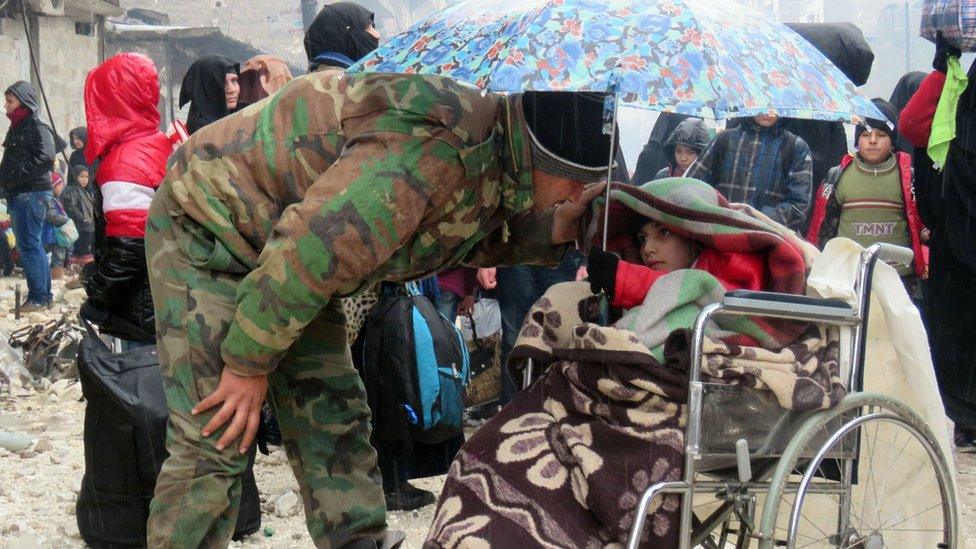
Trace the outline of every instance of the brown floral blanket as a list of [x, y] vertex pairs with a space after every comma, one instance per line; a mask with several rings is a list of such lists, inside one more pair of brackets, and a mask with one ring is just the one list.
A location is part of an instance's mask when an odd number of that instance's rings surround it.
[[[640, 494], [651, 484], [682, 478], [689, 339], [687, 330], [675, 330], [661, 346], [660, 359], [631, 331], [594, 324], [599, 308], [586, 283], [568, 283], [555, 286], [531, 309], [510, 358], [513, 365], [532, 357], [547, 373], [468, 440], [451, 466], [425, 548], [512, 547], [608, 547], [625, 543]], [[837, 338], [812, 327], [787, 348], [775, 350], [727, 345], [718, 340], [708, 342], [703, 370], [710, 379], [773, 391], [785, 409], [814, 409], [828, 407], [845, 394], [837, 373]], [[676, 544], [679, 497], [670, 495], [655, 501], [642, 542], [645, 547], [671, 547]]]

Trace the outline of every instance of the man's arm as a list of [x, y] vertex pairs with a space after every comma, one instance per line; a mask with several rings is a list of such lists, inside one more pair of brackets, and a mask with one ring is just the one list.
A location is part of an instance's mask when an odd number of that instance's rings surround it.
[[302, 332], [336, 293], [355, 288], [368, 278], [400, 248], [411, 240], [430, 207], [430, 198], [440, 181], [464, 178], [462, 163], [450, 161], [458, 155], [454, 148], [444, 142], [392, 133], [376, 133], [348, 144], [343, 156], [309, 188], [303, 201], [287, 208], [278, 222], [259, 259], [259, 266], [239, 284], [235, 317], [220, 349], [226, 369], [243, 376], [266, 374], [272, 370]]

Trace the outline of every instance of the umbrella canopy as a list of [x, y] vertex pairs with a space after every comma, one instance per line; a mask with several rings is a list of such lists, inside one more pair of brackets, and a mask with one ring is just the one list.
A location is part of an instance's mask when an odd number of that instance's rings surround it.
[[773, 113], [786, 117], [857, 122], [880, 113], [828, 59], [793, 31], [747, 8], [718, 0], [465, 0], [429, 17], [397, 36], [348, 70], [443, 75], [493, 91], [616, 91], [622, 102], [649, 109], [714, 118], [742, 117]]
[[843, 22], [841, 23], [787, 23], [786, 26], [796, 32], [820, 51], [854, 83], [859, 86], [864, 85], [869, 79], [875, 56], [871, 48], [860, 29], [852, 23]]

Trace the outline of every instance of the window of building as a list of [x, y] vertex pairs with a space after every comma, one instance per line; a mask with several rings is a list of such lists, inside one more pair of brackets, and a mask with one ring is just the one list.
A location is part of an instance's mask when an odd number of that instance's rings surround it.
[[94, 36], [94, 24], [92, 23], [75, 22], [75, 34], [83, 36]]

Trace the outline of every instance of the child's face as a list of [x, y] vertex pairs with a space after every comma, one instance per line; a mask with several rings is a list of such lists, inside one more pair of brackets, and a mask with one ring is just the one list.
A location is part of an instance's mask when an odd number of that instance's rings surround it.
[[861, 157], [865, 162], [874, 164], [883, 162], [890, 156], [893, 148], [891, 137], [887, 132], [877, 129], [871, 129], [861, 133], [858, 140], [858, 151]]
[[53, 195], [56, 197], [60, 197], [63, 191], [64, 185], [58, 184], [60, 185], [55, 185], [53, 188]]
[[687, 171], [690, 166], [697, 160], [698, 154], [695, 150], [685, 145], [679, 144], [675, 146], [674, 153], [677, 170], [676, 171], [682, 174]]
[[638, 245], [644, 265], [657, 271], [668, 272], [690, 268], [696, 259], [698, 254], [696, 245], [693, 240], [675, 233], [663, 225], [652, 221], [642, 226], [637, 236]]
[[89, 184], [89, 173], [86, 171], [78, 174], [76, 178], [80, 186], [84, 188]]

